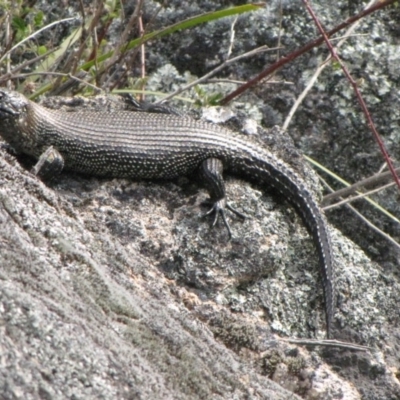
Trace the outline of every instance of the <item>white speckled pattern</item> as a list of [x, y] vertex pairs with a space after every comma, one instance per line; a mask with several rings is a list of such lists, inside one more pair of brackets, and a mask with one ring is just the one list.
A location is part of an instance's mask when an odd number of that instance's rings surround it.
[[289, 166], [266, 149], [244, 140], [234, 133], [217, 125], [169, 114], [121, 111], [115, 112], [66, 112], [49, 110], [29, 101], [21, 94], [0, 89], [0, 135], [7, 141], [19, 150], [37, 158], [52, 145], [61, 155], [66, 169], [101, 176], [150, 179], [155, 178], [171, 178], [188, 174], [200, 167], [205, 159], [215, 158], [221, 161], [226, 171], [245, 178], [260, 185], [271, 185], [281, 192], [293, 205], [301, 216], [314, 240], [318, 251], [323, 280], [326, 308], [327, 332], [330, 337], [334, 313], [335, 298], [334, 277], [334, 264], [329, 235], [324, 217], [312, 195], [299, 175]]

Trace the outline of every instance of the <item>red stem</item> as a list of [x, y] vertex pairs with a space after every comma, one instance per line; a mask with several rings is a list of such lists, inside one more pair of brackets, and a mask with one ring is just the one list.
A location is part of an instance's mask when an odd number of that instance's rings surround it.
[[351, 84], [352, 85], [358, 100], [365, 115], [368, 123], [368, 125], [373, 133], [376, 140], [385, 159], [389, 169], [398, 187], [400, 188], [400, 182], [399, 178], [396, 173], [395, 169], [390, 159], [390, 157], [380, 136], [376, 129], [375, 125], [373, 121], [370, 113], [362, 97], [357, 84], [346, 67], [338, 56], [334, 48], [329, 40], [328, 36], [317, 17], [313, 11], [310, 5], [308, 0], [302, 0], [318, 28], [322, 36], [330, 51], [332, 56], [340, 65], [344, 73]]
[[[221, 106], [226, 104], [249, 88], [253, 86], [279, 68], [315, 47], [323, 43], [324, 38], [320, 37], [302, 47], [286, 56], [283, 57], [275, 63], [255, 77], [238, 88], [233, 92], [220, 101]], [[348, 19], [325, 34], [329, 37], [350, 25], [360, 19], [395, 2], [397, 0], [381, 0], [371, 7]]]

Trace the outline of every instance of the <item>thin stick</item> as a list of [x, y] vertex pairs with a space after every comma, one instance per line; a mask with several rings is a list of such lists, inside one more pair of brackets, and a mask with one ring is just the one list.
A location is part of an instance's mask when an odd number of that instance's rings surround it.
[[[6, 43], [9, 43], [10, 39], [10, 14], [8, 11], [6, 14], [5, 26], [6, 24], [6, 33], [5, 35]], [[7, 53], [6, 54], [6, 69], [8, 75], [10, 72], [11, 67], [10, 64], [10, 52], [9, 52]], [[8, 89], [11, 89], [10, 84], [11, 84], [9, 81], [7, 85]]]
[[187, 90], [196, 85], [207, 80], [210, 77], [214, 75], [219, 71], [226, 67], [226, 66], [243, 58], [249, 57], [262, 52], [269, 51], [273, 51], [278, 49], [276, 48], [269, 48], [265, 45], [258, 48], [252, 50], [248, 52], [233, 58], [225, 61], [220, 65], [211, 71], [200, 78], [178, 89], [161, 100], [156, 102], [155, 104], [166, 101], [170, 99], [180, 93]]
[[400, 180], [396, 173], [388, 153], [382, 140], [376, 129], [375, 125], [358, 87], [357, 82], [354, 80], [349, 71], [342, 61], [338, 56], [335, 50], [329, 40], [328, 36], [314, 12], [310, 5], [308, 0], [302, 0], [314, 21], [324, 40], [331, 53], [332, 57], [339, 63], [345, 75], [352, 86], [358, 100], [366, 118], [368, 122], [368, 125], [372, 132], [376, 140], [385, 159], [389, 169], [391, 172], [394, 180], [399, 188], [400, 190]]
[[88, 86], [92, 88], [96, 91], [102, 92], [103, 90], [100, 88], [71, 74], [54, 72], [49, 72], [45, 71], [47, 72], [36, 72], [21, 74], [16, 75], [9, 78], [10, 79], [18, 79], [36, 75], [45, 75], [43, 76], [50, 75], [62, 77], [67, 77], [71, 79], [79, 82]]
[[[220, 104], [224, 105], [239, 95], [265, 78], [276, 70], [279, 69], [291, 61], [323, 43], [324, 39], [322, 36], [316, 39], [297, 50], [283, 57], [277, 62], [266, 69], [254, 78], [249, 81], [221, 100]], [[380, 0], [382, 1], [377, 1], [375, 5], [346, 20], [346, 21], [334, 28], [327, 33], [329, 37], [350, 25], [356, 21], [374, 12], [394, 3], [397, 0]]]
[[[206, 82], [209, 83], [225, 83], [242, 84], [245, 82], [233, 79], [215, 78], [211, 78], [213, 79], [207, 79]], [[281, 80], [283, 81], [277, 80], [268, 80], [268, 84], [273, 84], [290, 85], [294, 85], [294, 83], [289, 81], [287, 81]]]
[[[140, 53], [141, 73], [142, 83], [140, 88], [142, 89], [140, 90], [145, 90], [145, 86], [146, 68], [146, 61], [145, 44], [141, 42], [140, 47]], [[145, 30], [144, 29], [142, 17], [140, 16], [138, 20], [139, 30], [139, 36], [143, 38]], [[145, 94], [143, 94], [139, 97], [141, 101], [145, 101]]]
[[[317, 80], [319, 76], [325, 68], [325, 67], [329, 65], [329, 61], [333, 58], [332, 57], [331, 53], [320, 66], [316, 70], [305, 88], [295, 102], [291, 108], [288, 114], [282, 127], [283, 130], [287, 130], [288, 127], [295, 113], [302, 102]], [[340, 48], [351, 35], [361, 22], [361, 20], [357, 20], [353, 25], [351, 25], [344, 35], [337, 44], [335, 48]], [[375, 0], [371, 0], [369, 4], [363, 9], [367, 9], [375, 3]]]
[[371, 195], [376, 193], [393, 186], [395, 185], [395, 181], [387, 184], [373, 190], [368, 191], [368, 192], [358, 194], [358, 195], [347, 198], [340, 201], [336, 203], [322, 207], [324, 211], [331, 209], [336, 208], [344, 204], [350, 203], [362, 198], [364, 198]]
[[137, 3], [134, 11], [130, 17], [128, 22], [124, 30], [121, 35], [119, 40], [111, 57], [106, 64], [102, 73], [103, 75], [107, 71], [114, 65], [122, 60], [125, 54], [121, 52], [122, 47], [126, 44], [128, 36], [133, 26], [140, 16], [143, 5], [143, 0], [139, 0]]
[[316, 346], [334, 347], [348, 349], [358, 351], [368, 351], [372, 350], [372, 348], [354, 343], [344, 342], [336, 340], [325, 340], [303, 339], [287, 339], [283, 338], [278, 340], [299, 345]]
[[[323, 199], [322, 204], [328, 204], [336, 199], [341, 197], [345, 197], [353, 194], [362, 187], [365, 187], [379, 183], [392, 176], [390, 171], [385, 171], [387, 172], [379, 173], [375, 174], [369, 177], [359, 181], [352, 185], [341, 189], [327, 195]], [[396, 173], [400, 173], [400, 168], [396, 168]]]
[[[373, 230], [385, 239], [389, 241], [391, 243], [399, 250], [400, 250], [400, 244], [396, 241], [389, 235], [376, 226], [365, 217], [359, 212], [351, 205], [349, 204], [344, 205], [349, 208], [352, 212]], [[328, 188], [332, 193], [334, 191], [333, 190], [330, 186], [324, 179], [320, 177], [320, 179], [324, 186]]]
[[0, 64], [4, 59], [4, 58], [8, 56], [13, 51], [27, 41], [35, 37], [40, 33], [50, 28], [55, 25], [74, 20], [77, 18], [73, 17], [72, 18], [68, 18], [57, 21], [55, 21], [33, 33], [15, 45], [7, 52], [0, 58]]
[[235, 30], [234, 28], [238, 19], [238, 16], [236, 16], [233, 21], [231, 25], [230, 32], [230, 40], [226, 59], [229, 59], [232, 53], [233, 47], [234, 46]]

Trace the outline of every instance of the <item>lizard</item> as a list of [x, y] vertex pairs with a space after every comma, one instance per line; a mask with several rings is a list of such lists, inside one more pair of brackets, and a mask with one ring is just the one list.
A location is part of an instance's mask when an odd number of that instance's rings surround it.
[[87, 111], [69, 112], [48, 109], [29, 100], [20, 93], [0, 88], [0, 135], [16, 152], [26, 154], [38, 160], [31, 172], [43, 179], [56, 175], [63, 169], [96, 176], [137, 179], [171, 179], [198, 171], [209, 193], [212, 206], [207, 214], [214, 214], [213, 227], [220, 216], [232, 236], [226, 216], [226, 208], [242, 216], [227, 203], [223, 175], [225, 171], [260, 186], [272, 186], [288, 200], [299, 214], [313, 239], [317, 249], [325, 299], [327, 338], [331, 337], [335, 302], [335, 268], [332, 248], [326, 220], [314, 196], [298, 173], [286, 163], [266, 148], [243, 138], [239, 134], [219, 125], [170, 113], [134, 112], [130, 111], [96, 112]]

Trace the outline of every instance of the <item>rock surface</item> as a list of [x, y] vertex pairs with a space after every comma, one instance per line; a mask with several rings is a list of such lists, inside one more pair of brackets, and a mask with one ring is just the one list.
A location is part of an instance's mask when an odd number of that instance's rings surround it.
[[[55, 182], [46, 185], [29, 174], [30, 160], [15, 157], [0, 149], [0, 391], [2, 399], [246, 399], [357, 399], [380, 400], [400, 398], [399, 283], [397, 251], [347, 214], [338, 210], [332, 221], [379, 263], [370, 260], [359, 247], [332, 227], [333, 244], [337, 263], [337, 305], [335, 339], [370, 346], [369, 352], [337, 348], [302, 346], [284, 341], [288, 338], [324, 338], [324, 305], [316, 254], [311, 240], [294, 210], [275, 194], [230, 178], [226, 186], [231, 204], [249, 216], [245, 221], [230, 219], [234, 238], [230, 242], [223, 227], [210, 230], [210, 221], [200, 217], [205, 210], [200, 204], [206, 197], [194, 181], [183, 178], [172, 182], [134, 182], [126, 180], [105, 180], [65, 173]], [[347, 177], [363, 177], [374, 172], [381, 159], [358, 114], [351, 112], [352, 93], [335, 69], [323, 75], [294, 119], [290, 132], [297, 145]], [[390, 10], [379, 17], [367, 19], [361, 29], [368, 37], [355, 37], [343, 53], [355, 74], [362, 74], [366, 82], [363, 90], [394, 157], [398, 154], [399, 102], [398, 41]], [[149, 79], [153, 89], [173, 90], [177, 84], [170, 65], [171, 80], [163, 78], [161, 66], [168, 62], [177, 66], [183, 81], [186, 68], [199, 75], [223, 58], [228, 48], [231, 19], [192, 30], [190, 36], [175, 35], [154, 44], [149, 59], [149, 71], [160, 70]], [[295, 97], [326, 54], [322, 50], [295, 61], [279, 73], [284, 80], [293, 84], [269, 87], [256, 93], [266, 102], [261, 108], [266, 126], [281, 124]], [[278, 33], [276, 1], [268, 9], [238, 19], [235, 49], [239, 53], [264, 42], [275, 47]], [[285, 54], [316, 34], [298, 2], [282, 2]], [[161, 26], [216, 7], [216, 2], [170, 2], [159, 16]], [[318, 1], [315, 10], [328, 21], [341, 21], [347, 17], [349, 1]], [[265, 55], [227, 70], [236, 77], [249, 77], [277, 56]], [[276, 129], [262, 138], [267, 146], [276, 146], [277, 154], [291, 158], [275, 142], [291, 142]], [[257, 113], [249, 104], [258, 101], [255, 95], [248, 94], [239, 105], [246, 114]], [[298, 159], [293, 161], [315, 189], [315, 177]], [[396, 193], [384, 200], [392, 212], [399, 212]], [[399, 226], [375, 218], [397, 236]], [[58, 19], [70, 12], [71, 8], [55, 11]], [[46, 15], [53, 16], [54, 1]], [[156, 4], [148, 1], [149, 13]]]
[[237, 180], [228, 180], [227, 187], [233, 206], [249, 215], [246, 221], [231, 220], [235, 238], [229, 242], [224, 228], [210, 229], [209, 222], [201, 218], [200, 203], [207, 196], [198, 193], [196, 183], [183, 178], [175, 182], [133, 182], [126, 180], [100, 180], [66, 173], [48, 187], [27, 172], [30, 160], [15, 157], [2, 150], [0, 160], [1, 269], [0, 306], [2, 310], [0, 343], [4, 368], [0, 375], [0, 389], [5, 398], [130, 398], [296, 398], [293, 392], [308, 398], [361, 398], [345, 375], [360, 370], [370, 378], [372, 388], [378, 383], [384, 393], [396, 393], [397, 381], [383, 355], [396, 357], [395, 351], [383, 348], [395, 328], [389, 322], [397, 311], [399, 284], [382, 275], [380, 268], [369, 260], [350, 242], [333, 230], [333, 240], [338, 272], [337, 338], [372, 346], [372, 353], [337, 350], [307, 351], [279, 339], [287, 337], [324, 337], [324, 310], [322, 290], [314, 246], [299, 218], [285, 202]]
[[[264, 398], [293, 399], [298, 398], [255, 371], [250, 362], [242, 363], [238, 355], [215, 338], [207, 324], [195, 311], [199, 306], [212, 317], [219, 314], [212, 308], [220, 308], [213, 301], [199, 300], [199, 295], [170, 279], [162, 272], [161, 262], [167, 262], [172, 251], [180, 248], [171, 230], [183, 229], [183, 223], [175, 225], [167, 202], [159, 196], [172, 197], [180, 191], [175, 187], [117, 182], [108, 182], [64, 176], [55, 188], [48, 188], [21, 168], [12, 157], [2, 151], [0, 159], [1, 182], [0, 195], [0, 266], [0, 344], [1, 354], [0, 390], [2, 399], [48, 399], [71, 398], [77, 399], [190, 398]], [[191, 242], [197, 237], [192, 234]]]

